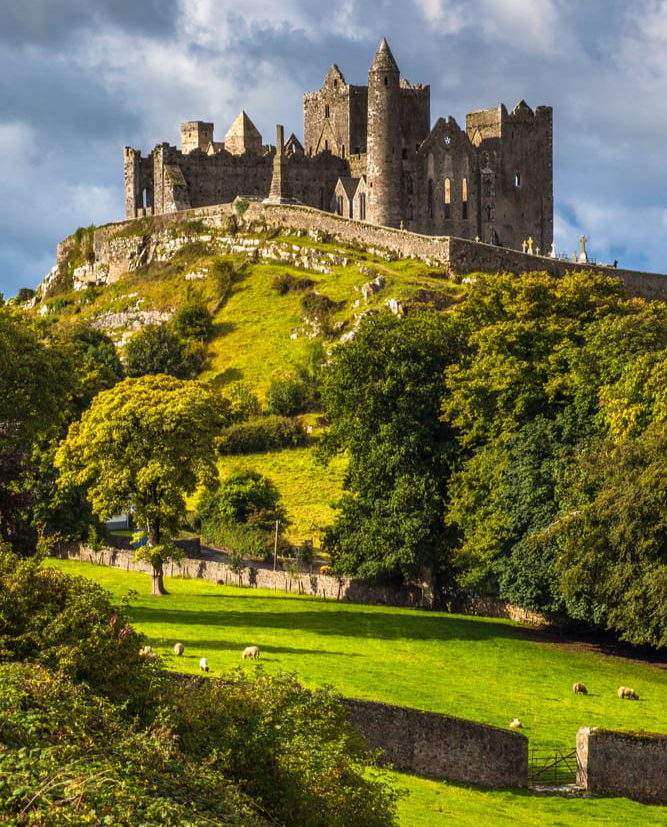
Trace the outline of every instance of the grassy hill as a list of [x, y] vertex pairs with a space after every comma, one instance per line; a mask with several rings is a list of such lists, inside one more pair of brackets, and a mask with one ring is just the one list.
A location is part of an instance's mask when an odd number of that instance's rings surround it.
[[[229, 243], [229, 231], [212, 229], [191, 221], [172, 227], [166, 235], [148, 219], [119, 225], [114, 240], [158, 234], [162, 247], [151, 261], [105, 286], [72, 290], [73, 271], [92, 259], [92, 228], [79, 231], [66, 242], [68, 252], [60, 266], [60, 274], [37, 309], [49, 323], [66, 327], [84, 320], [103, 327], [122, 348], [139, 324], [169, 318], [194, 297], [200, 297], [213, 315], [214, 333], [207, 345], [207, 362], [200, 377], [223, 388], [242, 380], [262, 401], [272, 378], [292, 373], [307, 361], [311, 341], [321, 341], [328, 349], [353, 328], [359, 316], [382, 309], [389, 299], [446, 308], [455, 304], [466, 287], [441, 278], [428, 265], [415, 259], [389, 261], [386, 257], [301, 233], [237, 232], [233, 237], [233, 250], [247, 244], [247, 253], [219, 254]], [[270, 477], [281, 490], [292, 525], [288, 537], [296, 543], [312, 537], [318, 543], [320, 529], [333, 519], [332, 503], [340, 496], [344, 462], [324, 468], [314, 460], [315, 436], [307, 447], [222, 459], [219, 466], [223, 477], [240, 467], [251, 467]], [[326, 325], [311, 324], [301, 305], [304, 294], [315, 290], [334, 304]], [[273, 286], [277, 276], [311, 279], [312, 288], [280, 294]], [[383, 289], [364, 300], [360, 291], [362, 285], [380, 276], [386, 281]], [[260, 243], [285, 261], [265, 260], [257, 256], [256, 247]], [[231, 271], [233, 277], [228, 291], [223, 277]], [[188, 239], [169, 248], [169, 239]], [[316, 417], [310, 415], [305, 421], [312, 424]]]
[[[262, 653], [260, 667], [270, 672], [292, 670], [306, 686], [332, 685], [343, 695], [377, 700], [450, 714], [506, 728], [515, 715], [521, 719], [531, 747], [572, 749], [578, 727], [603, 725], [609, 728], [651, 731], [664, 730], [664, 712], [667, 707], [667, 673], [659, 667], [561, 643], [508, 621], [379, 606], [364, 606], [257, 590], [223, 587], [202, 581], [169, 579], [170, 597], [152, 599], [147, 575], [68, 561], [48, 561], [63, 570], [93, 578], [119, 599], [133, 589], [139, 594], [129, 602], [133, 623], [148, 636], [150, 644], [164, 656], [166, 668], [195, 673], [201, 656], [207, 657], [215, 676], [237, 667], [253, 670], [259, 667], [239, 658], [244, 646], [259, 643]], [[401, 775], [395, 779], [409, 794], [399, 807], [403, 827], [452, 824], [461, 827], [498, 823], [571, 827], [589, 825], [662, 824], [667, 808], [644, 806], [621, 799], [584, 800], [537, 796], [526, 791], [488, 791]], [[632, 685], [640, 694], [640, 702], [620, 701], [615, 694], [619, 685]], [[573, 695], [571, 685], [581, 679], [589, 687], [589, 696]], [[173, 657], [173, 643], [185, 643], [185, 656]]]

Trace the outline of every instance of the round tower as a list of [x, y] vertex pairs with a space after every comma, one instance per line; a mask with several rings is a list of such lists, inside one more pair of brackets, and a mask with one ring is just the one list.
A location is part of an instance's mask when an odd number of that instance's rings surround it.
[[386, 39], [382, 40], [369, 71], [368, 89], [367, 166], [368, 195], [367, 220], [371, 223], [399, 228], [401, 220], [401, 113], [400, 72]]

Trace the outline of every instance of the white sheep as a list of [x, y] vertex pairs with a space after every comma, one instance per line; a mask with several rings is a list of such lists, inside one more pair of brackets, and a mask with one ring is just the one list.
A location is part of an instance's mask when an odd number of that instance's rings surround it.
[[157, 653], [153, 650], [151, 646], [147, 645], [140, 648], [139, 652], [139, 656], [147, 660], [156, 660], [158, 656], [157, 657]]
[[518, 718], [514, 718], [510, 723], [509, 726], [512, 728], [523, 728], [523, 724], [522, 723]]
[[619, 698], [622, 699], [639, 700], [639, 696], [637, 692], [632, 688], [623, 686], [619, 688], [617, 693]]
[[182, 643], [178, 642], [174, 645], [174, 654], [177, 656], [182, 656], [184, 652], [184, 646]]
[[206, 672], [210, 671], [209, 670], [209, 666], [207, 658], [203, 657], [202, 657], [199, 662], [199, 666], [201, 671]]
[[258, 646], [250, 646], [245, 648], [242, 654], [242, 659], [259, 659], [260, 655], [260, 650]]

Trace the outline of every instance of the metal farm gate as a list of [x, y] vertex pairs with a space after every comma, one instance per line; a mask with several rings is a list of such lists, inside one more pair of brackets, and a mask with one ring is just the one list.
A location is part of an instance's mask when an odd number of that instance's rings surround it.
[[552, 786], [557, 787], [574, 785], [576, 781], [577, 765], [577, 758], [576, 749], [566, 751], [559, 749], [548, 750], [536, 748], [529, 751], [529, 786]]

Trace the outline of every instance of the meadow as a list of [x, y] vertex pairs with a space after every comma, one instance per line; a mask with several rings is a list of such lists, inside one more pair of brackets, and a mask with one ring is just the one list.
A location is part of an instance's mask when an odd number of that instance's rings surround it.
[[[578, 727], [602, 725], [612, 729], [664, 731], [667, 706], [667, 673], [662, 667], [565, 644], [510, 621], [379, 606], [365, 606], [268, 591], [218, 586], [201, 580], [167, 579], [168, 597], [152, 598], [147, 575], [68, 561], [48, 561], [64, 571], [93, 578], [119, 599], [133, 591], [128, 607], [134, 623], [164, 659], [164, 668], [196, 673], [200, 657], [207, 656], [214, 676], [236, 669], [296, 672], [304, 686], [332, 685], [344, 696], [372, 699], [455, 715], [505, 728], [515, 716], [522, 720], [531, 748], [573, 749]], [[522, 825], [658, 825], [667, 822], [667, 808], [641, 805], [622, 799], [586, 799], [536, 795], [528, 792], [492, 791], [394, 774], [396, 785], [408, 792], [398, 805], [401, 827], [449, 824], [471, 827], [490, 823]], [[252, 643], [262, 647], [260, 664], [240, 660], [241, 650]], [[619, 685], [632, 685], [640, 695], [640, 702], [620, 701], [615, 694]], [[572, 682], [583, 681], [590, 691], [587, 696], [572, 694]], [[186, 645], [182, 659], [172, 655], [176, 640]]]

